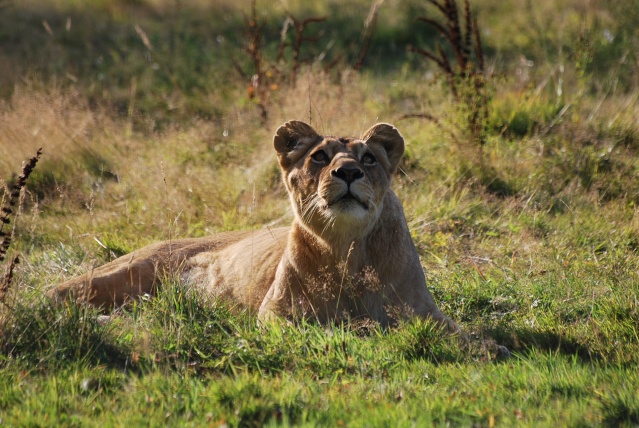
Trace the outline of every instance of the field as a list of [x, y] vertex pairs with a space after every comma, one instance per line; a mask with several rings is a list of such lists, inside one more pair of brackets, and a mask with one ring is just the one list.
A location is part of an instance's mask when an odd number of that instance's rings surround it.
[[[280, 2], [213, 0], [0, 0], [0, 188], [1, 201], [0, 270], [0, 425], [5, 426], [529, 426], [639, 426], [639, 36], [638, 0], [542, 0], [470, 1], [477, 31], [467, 29], [463, 2], [458, 3], [466, 52], [443, 38], [431, 20], [446, 24], [446, 17], [427, 0], [348, 1]], [[312, 323], [259, 327], [255, 315], [228, 302], [206, 300], [183, 289], [176, 278], [167, 278], [158, 296], [131, 303], [109, 317], [83, 305], [52, 306], [42, 295], [51, 286], [155, 241], [288, 224], [293, 218], [271, 144], [276, 127], [290, 119], [306, 121], [325, 134], [358, 135], [376, 122], [394, 123], [406, 140], [406, 153], [392, 186], [402, 202], [431, 290], [442, 310], [472, 336], [469, 344], [443, 334], [432, 323], [410, 320], [388, 329], [363, 321], [327, 326]], [[23, 187], [19, 174], [40, 147], [42, 154]], [[511, 357], [496, 353], [495, 343], [508, 347]], [[455, 53], [469, 56], [463, 73]]]

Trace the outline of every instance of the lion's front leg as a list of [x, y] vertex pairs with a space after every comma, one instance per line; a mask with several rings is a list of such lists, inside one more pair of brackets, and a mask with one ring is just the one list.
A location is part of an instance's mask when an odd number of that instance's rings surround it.
[[421, 318], [435, 321], [441, 327], [444, 332], [454, 335], [457, 335], [463, 338], [467, 338], [466, 334], [459, 326], [459, 325], [449, 318], [439, 309], [425, 283], [421, 269], [418, 272], [416, 269], [418, 281], [412, 282], [408, 282], [409, 286], [405, 286], [405, 295], [412, 295], [411, 299], [405, 299], [402, 303], [408, 305], [413, 314]]
[[272, 284], [264, 298], [259, 308], [258, 315], [260, 322], [265, 323], [273, 322], [279, 318], [287, 318], [291, 313], [291, 295], [290, 291], [287, 287], [283, 287], [281, 283], [276, 280]]
[[305, 287], [301, 283], [301, 275], [294, 268], [288, 260], [289, 258], [285, 256], [281, 260], [275, 273], [275, 277], [262, 302], [259, 308], [258, 317], [261, 322], [266, 322], [281, 318], [289, 319], [294, 318], [299, 319], [305, 316], [305, 308], [311, 304], [304, 297], [303, 288]]
[[449, 318], [445, 316], [442, 312], [438, 310], [435, 314], [430, 315], [430, 317], [442, 326], [443, 330], [451, 334], [458, 335], [462, 337], [466, 337], [466, 335], [463, 331], [459, 326], [459, 325]]

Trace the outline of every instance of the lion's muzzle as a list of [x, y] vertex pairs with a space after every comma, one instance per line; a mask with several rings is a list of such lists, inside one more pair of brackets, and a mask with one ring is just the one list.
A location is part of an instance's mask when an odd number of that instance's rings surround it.
[[344, 181], [349, 185], [355, 181], [364, 177], [364, 172], [360, 168], [353, 164], [347, 164], [339, 167], [331, 171], [331, 175]]

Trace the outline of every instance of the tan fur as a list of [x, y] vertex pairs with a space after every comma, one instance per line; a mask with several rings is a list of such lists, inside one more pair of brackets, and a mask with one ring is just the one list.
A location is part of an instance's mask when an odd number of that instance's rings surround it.
[[110, 307], [147, 293], [152, 294], [160, 279], [167, 274], [180, 274], [184, 285], [199, 288], [214, 296], [230, 298], [259, 312], [260, 320], [307, 317], [323, 322], [367, 317], [386, 325], [397, 317], [416, 316], [433, 318], [455, 332], [459, 328], [441, 313], [428, 290], [417, 252], [410, 236], [401, 204], [389, 186], [404, 150], [404, 141], [396, 128], [387, 124], [376, 124], [359, 138], [338, 138], [320, 135], [304, 122], [292, 121], [280, 126], [274, 138], [274, 145], [295, 216], [291, 227], [245, 232], [224, 233], [205, 238], [168, 241], [148, 246], [55, 287], [48, 294], [57, 301], [70, 295], [97, 306]]

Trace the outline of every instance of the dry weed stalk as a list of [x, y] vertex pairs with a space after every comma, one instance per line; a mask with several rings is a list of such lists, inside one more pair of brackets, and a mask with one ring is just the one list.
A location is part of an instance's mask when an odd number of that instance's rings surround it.
[[456, 0], [427, 0], [443, 14], [446, 22], [443, 24], [432, 18], [421, 16], [416, 19], [424, 22], [435, 28], [452, 49], [456, 61], [456, 65], [449, 60], [442, 46], [437, 44], [435, 53], [427, 49], [409, 46], [409, 50], [420, 54], [432, 61], [444, 72], [451, 92], [458, 104], [464, 111], [468, 130], [472, 139], [482, 145], [486, 142], [483, 133], [485, 120], [488, 114], [489, 94], [486, 86], [487, 80], [483, 49], [476, 18], [473, 17], [468, 0], [464, 0], [463, 27]]
[[362, 34], [362, 44], [356, 61], [353, 67], [354, 71], [359, 71], [363, 65], [369, 49], [376, 26], [379, 9], [385, 0], [379, 0], [373, 3], [370, 10], [364, 25], [364, 28]]
[[251, 5], [251, 12], [250, 16], [244, 16], [245, 25], [247, 32], [248, 42], [244, 49], [251, 59], [253, 67], [253, 74], [246, 73], [237, 61], [232, 58], [234, 67], [242, 77], [242, 78], [251, 82], [247, 90], [249, 99], [255, 100], [257, 106], [261, 112], [262, 120], [265, 122], [267, 118], [267, 111], [264, 100], [266, 94], [263, 90], [264, 85], [261, 85], [264, 81], [266, 73], [264, 69], [262, 50], [262, 30], [263, 26], [258, 20], [256, 9], [256, 0], [252, 0]]
[[[4, 261], [13, 238], [15, 227], [15, 220], [17, 216], [17, 206], [19, 203], [19, 199], [23, 189], [26, 185], [28, 179], [35, 167], [42, 153], [42, 147], [36, 151], [36, 156], [32, 157], [22, 168], [22, 172], [17, 181], [10, 190], [8, 197], [5, 202], [6, 193], [3, 197], [2, 206], [0, 213], [0, 237], [2, 240], [0, 244], [0, 261]], [[19, 256], [15, 255], [7, 267], [5, 274], [0, 283], [0, 301], [4, 302], [5, 297], [12, 281], [14, 268], [19, 262]], [[4, 229], [11, 223], [11, 217], [13, 217], [14, 228], [10, 232]]]
[[151, 45], [150, 39], [144, 30], [138, 24], [134, 24], [134, 28], [143, 44], [147, 49], [149, 55], [153, 60], [165, 73], [169, 79], [174, 88], [176, 88], [181, 91], [183, 91], [180, 81], [176, 78], [171, 69], [167, 61], [162, 58], [161, 55], [157, 55], [152, 44]]
[[250, 56], [253, 63], [254, 73], [258, 78], [262, 78], [264, 74], [262, 59], [262, 31], [263, 25], [259, 23], [256, 10], [256, 0], [251, 1], [251, 13], [250, 17], [245, 17], [245, 25], [247, 29], [248, 37], [248, 43], [246, 47], [246, 51]]
[[[292, 61], [291, 72], [289, 78], [289, 82], [294, 82], [296, 78], [299, 67], [301, 63], [300, 56], [301, 49], [304, 42], [316, 42], [321, 38], [318, 36], [305, 36], [304, 33], [308, 25], [312, 23], [318, 23], [326, 21], [328, 17], [312, 17], [300, 20], [295, 17], [289, 12], [287, 12], [287, 18], [281, 32], [281, 40], [278, 57], [278, 61], [283, 61], [286, 47], [289, 46], [292, 48]], [[295, 33], [294, 40], [292, 44], [287, 43], [286, 36], [290, 27], [292, 27]]]
[[13, 277], [13, 273], [16, 265], [19, 264], [19, 256], [16, 254], [12, 259], [8, 266], [6, 271], [0, 283], [0, 303], [5, 304], [7, 292], [9, 291], [10, 287]]
[[[250, 58], [252, 66], [251, 72], [247, 72], [235, 59], [231, 59], [236, 70], [244, 80], [250, 81], [247, 91], [249, 99], [253, 100], [261, 112], [262, 120], [266, 121], [268, 114], [268, 100], [270, 91], [277, 90], [282, 83], [294, 84], [301, 66], [309, 61], [303, 59], [301, 55], [302, 47], [309, 42], [317, 42], [321, 36], [310, 36], [305, 33], [310, 24], [325, 22], [328, 17], [311, 17], [304, 19], [299, 19], [287, 11], [286, 19], [280, 32], [280, 43], [277, 58], [271, 62], [265, 59], [264, 53], [263, 34], [264, 24], [258, 19], [256, 7], [256, 0], [251, 0], [250, 15], [244, 17], [247, 39], [244, 51]], [[291, 28], [293, 33], [293, 41], [286, 40]], [[287, 64], [287, 57], [285, 53], [288, 47], [292, 52]]]

